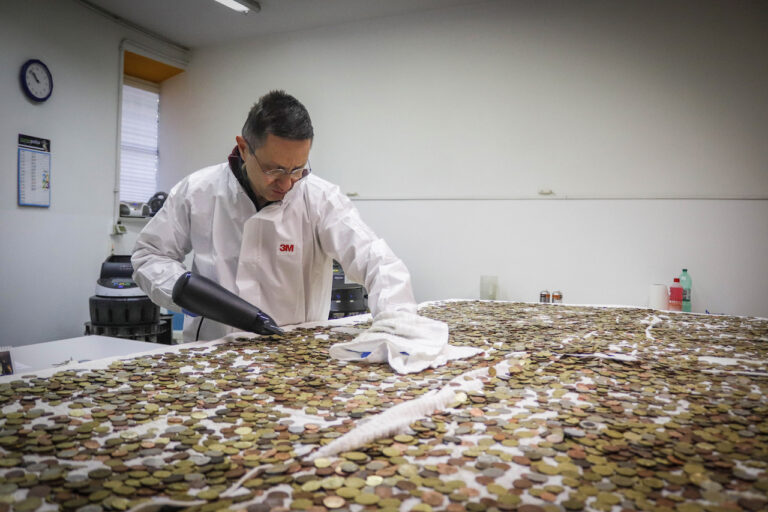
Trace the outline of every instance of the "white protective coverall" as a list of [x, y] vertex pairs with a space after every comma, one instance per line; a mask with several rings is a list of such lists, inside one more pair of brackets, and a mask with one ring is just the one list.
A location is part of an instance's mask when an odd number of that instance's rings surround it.
[[[338, 187], [314, 175], [298, 181], [284, 199], [267, 205], [258, 211], [226, 162], [200, 170], [188, 176], [173, 187], [164, 205], [139, 235], [132, 257], [135, 280], [156, 304], [177, 311], [181, 309], [172, 302], [172, 289], [178, 278], [187, 271], [183, 264], [186, 254], [193, 250], [192, 272], [209, 278], [266, 312], [281, 326], [328, 319], [332, 284], [332, 258], [340, 262], [349, 280], [363, 284], [367, 288], [369, 308], [374, 316], [380, 311], [416, 311], [409, 273], [403, 262], [397, 258], [387, 244], [362, 221], [357, 210]], [[185, 317], [184, 340], [213, 340], [233, 332], [232, 328], [208, 319]]]

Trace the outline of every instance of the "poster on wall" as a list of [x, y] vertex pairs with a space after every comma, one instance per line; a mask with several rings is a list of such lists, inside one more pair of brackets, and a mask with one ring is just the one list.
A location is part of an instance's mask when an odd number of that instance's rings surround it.
[[51, 189], [50, 185], [51, 165], [50, 140], [26, 135], [18, 134], [18, 206], [50, 207]]

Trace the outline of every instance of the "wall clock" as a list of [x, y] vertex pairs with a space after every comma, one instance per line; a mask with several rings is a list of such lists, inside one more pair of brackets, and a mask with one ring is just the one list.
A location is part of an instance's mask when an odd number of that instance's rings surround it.
[[48, 68], [42, 61], [35, 59], [30, 59], [22, 65], [20, 73], [20, 80], [23, 91], [31, 100], [40, 103], [46, 101], [51, 95], [53, 87], [53, 83], [52, 76]]

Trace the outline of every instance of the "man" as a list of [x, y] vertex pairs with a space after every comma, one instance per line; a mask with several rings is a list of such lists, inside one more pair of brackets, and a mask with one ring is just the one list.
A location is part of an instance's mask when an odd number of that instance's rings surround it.
[[[184, 178], [171, 191], [164, 205], [139, 235], [132, 258], [135, 280], [154, 302], [169, 309], [180, 310], [172, 300], [174, 284], [188, 272], [183, 263], [186, 254], [193, 252], [192, 273], [208, 278], [256, 306], [272, 317], [277, 325], [288, 325], [328, 319], [332, 281], [332, 259], [339, 261], [350, 279], [365, 285], [369, 294], [369, 305], [373, 315], [385, 311], [416, 312], [409, 272], [383, 240], [364, 224], [350, 200], [335, 186], [311, 173], [308, 158], [313, 139], [313, 129], [308, 112], [298, 100], [282, 91], [273, 91], [260, 98], [250, 111], [228, 163], [207, 167]], [[229, 327], [200, 315], [185, 325], [184, 340], [208, 340], [220, 338], [233, 330]]]

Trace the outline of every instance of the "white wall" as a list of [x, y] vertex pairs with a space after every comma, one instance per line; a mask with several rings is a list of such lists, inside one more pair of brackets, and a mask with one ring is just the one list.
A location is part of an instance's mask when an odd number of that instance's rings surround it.
[[[363, 216], [410, 266], [418, 300], [477, 296], [480, 274], [499, 275], [502, 298], [535, 301], [541, 288], [562, 289], [567, 302], [646, 305], [649, 284], [670, 281], [688, 266], [694, 282], [694, 310], [768, 316], [768, 150], [763, 139], [768, 130], [768, 64], [763, 55], [768, 42], [764, 4], [757, 2], [506, 2], [501, 1], [277, 35], [196, 51], [188, 72], [164, 83], [161, 123], [161, 182], [166, 189], [192, 170], [224, 160], [251, 104], [268, 89], [284, 88], [304, 102], [313, 117], [316, 137], [311, 159], [316, 173], [361, 196], [357, 203]], [[559, 197], [620, 197], [616, 200], [529, 200], [542, 188], [552, 188]], [[636, 200], [644, 196], [743, 198], [739, 200]]]
[[[765, 3], [685, 2], [645, 2], [498, 1], [266, 37], [196, 52], [192, 69], [174, 83], [168, 94], [179, 97], [165, 104], [166, 127], [185, 126], [175, 137], [195, 137], [206, 144], [187, 144], [164, 169], [172, 176], [182, 175], [201, 163], [220, 160], [221, 145], [231, 146], [232, 132], [242, 124], [245, 110], [267, 89], [278, 87], [291, 91], [308, 106], [318, 129], [312, 163], [351, 192], [367, 197], [536, 197], [539, 189], [552, 189], [560, 197], [768, 196], [768, 154], [762, 150], [764, 132], [768, 132], [768, 103], [764, 93], [768, 72], [764, 50], [768, 43]], [[167, 134], [168, 150], [182, 147], [172, 134]]]
[[563, 291], [565, 303], [647, 305], [649, 284], [670, 282], [686, 266], [693, 279], [693, 311], [768, 316], [768, 277], [765, 272], [768, 250], [768, 201], [717, 201], [629, 200], [577, 201], [524, 200], [516, 201], [364, 201], [356, 203], [362, 215], [408, 264], [419, 300], [434, 300], [452, 297], [478, 297], [480, 275], [498, 275], [500, 299], [536, 301], [542, 289]]
[[[146, 45], [153, 43], [116, 25], [73, 1], [41, 0], [0, 0], [0, 85], [0, 290], [0, 345], [15, 346], [82, 335], [89, 316], [88, 299], [93, 294], [101, 263], [110, 253], [116, 150], [119, 74], [119, 43], [126, 36]], [[20, 133], [52, 139], [51, 207], [43, 209], [17, 206], [17, 137]], [[38, 105], [27, 100], [20, 88], [18, 75], [21, 65], [29, 58], [38, 58], [48, 65], [53, 75], [53, 94], [46, 103]]]

